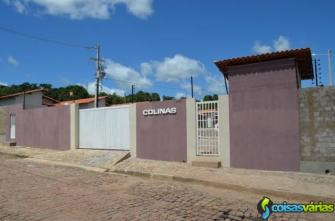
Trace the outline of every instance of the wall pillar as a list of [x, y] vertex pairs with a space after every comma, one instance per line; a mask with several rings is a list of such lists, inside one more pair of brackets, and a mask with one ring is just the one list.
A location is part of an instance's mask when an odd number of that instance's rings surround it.
[[187, 163], [191, 163], [196, 157], [196, 144], [197, 146], [196, 139], [197, 139], [196, 134], [196, 104], [195, 99], [191, 98], [193, 99], [187, 99], [186, 102], [186, 120], [187, 140]]
[[218, 107], [219, 115], [219, 144], [220, 152], [219, 150], [220, 156], [221, 161], [222, 159], [222, 166], [225, 167], [230, 167], [230, 140], [229, 119], [229, 99], [228, 95], [222, 95], [224, 96], [219, 96], [219, 103]]
[[70, 148], [71, 150], [78, 149], [79, 147], [79, 108], [78, 104], [71, 104], [70, 107]]
[[135, 103], [130, 105], [130, 112], [129, 110], [130, 117], [129, 115], [130, 123], [130, 150], [131, 158], [136, 158], [137, 154], [136, 150], [137, 148], [137, 133], [136, 120], [137, 122], [136, 115], [136, 105]]

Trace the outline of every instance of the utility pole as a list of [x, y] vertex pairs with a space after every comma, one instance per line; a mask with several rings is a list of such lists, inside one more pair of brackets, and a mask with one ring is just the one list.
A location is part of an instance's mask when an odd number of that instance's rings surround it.
[[193, 88], [193, 76], [191, 76], [191, 97], [193, 98], [194, 97]]
[[318, 72], [317, 74], [318, 70], [317, 61], [318, 60], [314, 59], [314, 67], [315, 73], [316, 87], [318, 87]]
[[132, 89], [132, 93], [131, 100], [133, 104], [134, 101], [134, 84], [131, 85]]
[[333, 86], [333, 80], [332, 65], [332, 52], [329, 48], [327, 55], [328, 53], [328, 72], [329, 82], [329, 86]]
[[98, 43], [94, 48], [96, 51], [96, 57], [90, 59], [96, 62], [96, 83], [95, 100], [95, 107], [98, 108], [99, 106], [99, 102], [98, 104], [99, 98], [99, 90], [100, 82], [105, 75], [104, 68], [102, 64], [101, 63], [105, 61], [102, 58], [101, 60], [100, 51], [100, 46]]
[[98, 99], [99, 94], [99, 87], [100, 71], [100, 46], [101, 45], [97, 44], [96, 49], [96, 85], [95, 102], [95, 107], [98, 108], [99, 106], [99, 102], [98, 104], [99, 98]]
[[27, 108], [26, 107], [26, 91], [24, 87], [23, 96], [23, 109]]

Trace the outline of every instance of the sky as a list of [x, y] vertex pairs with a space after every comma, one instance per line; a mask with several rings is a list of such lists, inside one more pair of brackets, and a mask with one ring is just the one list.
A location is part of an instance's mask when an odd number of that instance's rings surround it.
[[[335, 0], [306, 1], [278, 0], [165, 0], [0, 0], [0, 28], [6, 28], [41, 38], [46, 38], [79, 46], [74, 47], [31, 39], [0, 30], [0, 84], [6, 85], [17, 84], [27, 81], [37, 83], [50, 83], [56, 87], [78, 84], [87, 88], [90, 93], [94, 93], [95, 64], [89, 59], [95, 56], [95, 51], [80, 46], [95, 46], [98, 42], [101, 46], [101, 54], [105, 61], [106, 77], [102, 82], [102, 90], [108, 93], [129, 94], [133, 83], [136, 91], [142, 90], [175, 97], [190, 96], [190, 76], [194, 77], [194, 94], [198, 98], [208, 94], [225, 94], [224, 78], [213, 62], [217, 60], [297, 48], [311, 47], [313, 53], [326, 53], [328, 48], [335, 50], [334, 34]], [[328, 84], [326, 56], [319, 56], [323, 83]], [[304, 81], [303, 87], [312, 87], [312, 81]]]

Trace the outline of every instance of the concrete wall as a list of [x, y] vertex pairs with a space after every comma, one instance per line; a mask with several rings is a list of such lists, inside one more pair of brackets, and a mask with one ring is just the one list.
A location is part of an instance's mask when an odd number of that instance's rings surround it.
[[6, 109], [4, 107], [0, 107], [0, 144], [3, 143], [5, 143], [6, 139], [6, 124], [7, 126], [6, 121]]
[[195, 99], [187, 99], [186, 102], [186, 120], [187, 128], [186, 126], [187, 132], [187, 162], [190, 163], [194, 160], [196, 159], [197, 138], [196, 119], [196, 103]]
[[300, 131], [301, 161], [301, 170], [305, 172], [314, 172], [323, 173], [327, 169], [328, 169], [335, 173], [335, 87], [325, 87], [323, 88], [314, 88], [302, 89], [299, 94], [300, 106]]
[[[187, 148], [186, 115], [186, 100], [179, 100], [177, 101], [147, 102], [137, 103], [136, 108], [137, 123], [136, 121], [137, 133], [136, 137], [137, 143], [137, 147], [136, 154], [138, 158], [172, 161], [187, 162]], [[145, 116], [143, 114], [143, 110], [150, 109], [165, 108], [169, 108], [172, 107], [177, 107], [177, 113], [175, 114]]]
[[226, 94], [225, 96], [219, 96], [219, 139], [220, 157], [222, 164], [223, 167], [229, 167], [231, 166], [230, 151], [230, 131], [229, 124], [230, 126], [229, 111], [229, 98]]
[[229, 77], [229, 98], [230, 132], [230, 162], [232, 167], [269, 170], [296, 171], [300, 169], [299, 130], [299, 112], [296, 65], [294, 59], [283, 59], [279, 60], [231, 67], [228, 71]]
[[9, 134], [9, 114], [16, 114], [16, 137], [15, 141], [18, 146], [23, 146], [45, 148], [55, 149], [62, 150], [66, 150], [70, 148], [70, 107], [68, 106], [46, 107], [30, 109], [22, 109], [21, 105], [7, 106], [7, 141], [10, 141]]
[[77, 104], [71, 104], [70, 107], [70, 147], [72, 150], [80, 148], [79, 147], [79, 105]]

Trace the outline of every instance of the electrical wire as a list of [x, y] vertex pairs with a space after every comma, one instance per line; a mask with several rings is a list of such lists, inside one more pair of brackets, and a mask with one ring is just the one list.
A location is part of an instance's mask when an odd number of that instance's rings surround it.
[[58, 40], [41, 37], [35, 35], [29, 34], [12, 29], [6, 27], [0, 26], [0, 31], [1, 31], [13, 34], [19, 36], [27, 38], [41, 41], [60, 45], [74, 48], [91, 49], [95, 49], [95, 47], [82, 45], [78, 44], [71, 43], [60, 41]]

